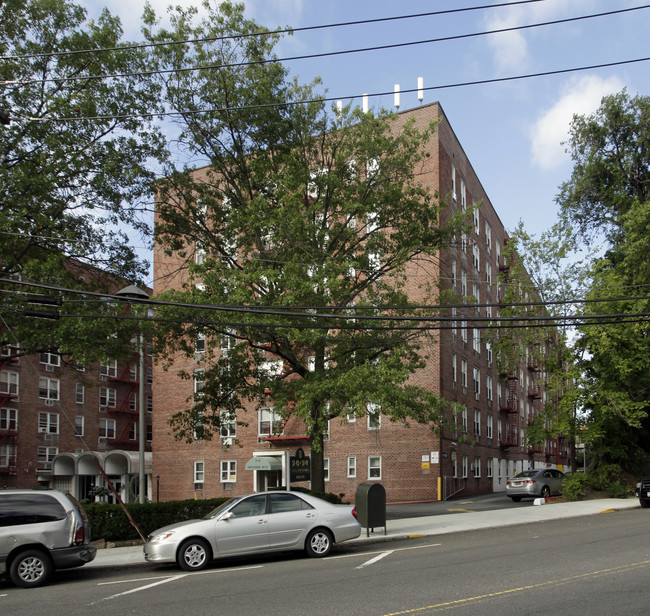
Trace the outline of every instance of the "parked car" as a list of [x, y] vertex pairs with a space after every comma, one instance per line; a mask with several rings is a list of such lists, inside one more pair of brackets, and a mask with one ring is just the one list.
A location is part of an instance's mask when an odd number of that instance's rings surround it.
[[70, 495], [56, 490], [0, 489], [0, 576], [8, 573], [14, 584], [27, 588], [40, 586], [48, 581], [55, 569], [77, 567], [93, 560], [96, 555], [96, 548], [90, 546], [90, 527], [84, 508]]
[[635, 490], [635, 495], [639, 500], [641, 507], [646, 508], [650, 508], [650, 479], [643, 479], [636, 483]]
[[201, 519], [181, 522], [158, 529], [149, 535], [144, 546], [144, 558], [150, 562], [176, 562], [183, 570], [196, 571], [205, 568], [211, 560], [221, 557], [280, 551], [303, 550], [311, 557], [323, 557], [330, 553], [333, 544], [358, 537], [361, 531], [355, 509], [349, 505], [332, 504], [319, 498], [303, 493], [275, 491], [247, 495], [230, 499]]
[[524, 470], [506, 482], [506, 495], [511, 498], [514, 502], [518, 502], [524, 497], [541, 497], [545, 498], [557, 494], [561, 493], [561, 487], [565, 477], [564, 473], [556, 469], [548, 468]]

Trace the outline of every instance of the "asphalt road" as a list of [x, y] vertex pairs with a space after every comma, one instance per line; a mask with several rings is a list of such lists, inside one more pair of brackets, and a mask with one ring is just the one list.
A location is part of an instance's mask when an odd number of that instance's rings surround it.
[[462, 616], [559, 615], [587, 612], [590, 616], [645, 613], [647, 609], [647, 582], [650, 571], [650, 543], [648, 510], [634, 509], [571, 519], [369, 545], [339, 545], [331, 558], [313, 560], [297, 554], [219, 561], [203, 572], [188, 574], [172, 566], [144, 566], [78, 569], [60, 572], [50, 586], [25, 591], [4, 583], [0, 585], [0, 613], [15, 616], [72, 616], [93, 613], [109, 616], [225, 615], [242, 616], [350, 616], [422, 616], [449, 611]]

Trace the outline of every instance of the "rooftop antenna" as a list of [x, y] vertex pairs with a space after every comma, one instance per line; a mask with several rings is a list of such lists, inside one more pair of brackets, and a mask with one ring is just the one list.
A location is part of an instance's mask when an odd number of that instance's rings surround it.
[[424, 96], [424, 90], [423, 77], [418, 77], [418, 99], [420, 103], [422, 103]]
[[368, 94], [363, 94], [362, 99], [362, 108], [364, 113], [367, 113], [368, 111]]
[[398, 111], [400, 107], [400, 85], [395, 83], [394, 88], [394, 106], [395, 106]]

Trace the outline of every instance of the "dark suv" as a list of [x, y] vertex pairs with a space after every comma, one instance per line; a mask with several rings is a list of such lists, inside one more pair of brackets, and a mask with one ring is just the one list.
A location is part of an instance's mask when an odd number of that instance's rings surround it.
[[0, 576], [8, 572], [14, 584], [26, 588], [39, 586], [47, 582], [55, 569], [79, 566], [94, 560], [97, 548], [90, 546], [90, 528], [84, 508], [70, 495], [56, 490], [0, 489]]
[[644, 508], [650, 508], [650, 479], [646, 478], [636, 483], [635, 490], [635, 496], [639, 499], [640, 505]]

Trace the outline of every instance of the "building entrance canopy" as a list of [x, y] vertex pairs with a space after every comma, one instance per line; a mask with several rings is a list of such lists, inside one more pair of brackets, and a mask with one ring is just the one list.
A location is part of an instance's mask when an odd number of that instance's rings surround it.
[[280, 457], [270, 456], [254, 456], [245, 464], [245, 470], [260, 471], [277, 471], [282, 469], [282, 463]]

